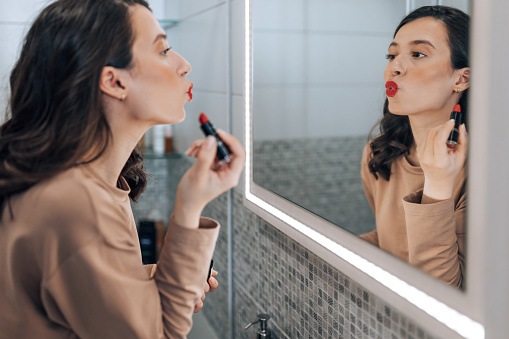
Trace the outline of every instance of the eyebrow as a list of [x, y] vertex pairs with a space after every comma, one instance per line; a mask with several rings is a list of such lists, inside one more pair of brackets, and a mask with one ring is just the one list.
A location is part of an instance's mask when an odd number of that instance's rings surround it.
[[153, 44], [157, 42], [158, 40], [162, 39], [166, 40], [167, 39], [167, 35], [165, 34], [158, 34], [153, 43]]
[[[410, 42], [410, 45], [418, 45], [423, 44], [431, 46], [433, 49], [437, 49], [435, 47], [430, 41], [426, 40], [415, 40]], [[389, 46], [389, 48], [393, 46], [395, 47], [399, 45], [395, 42], [392, 42]]]

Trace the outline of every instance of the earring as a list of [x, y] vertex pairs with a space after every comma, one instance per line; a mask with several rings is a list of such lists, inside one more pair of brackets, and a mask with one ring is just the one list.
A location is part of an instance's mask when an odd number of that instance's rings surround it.
[[455, 92], [458, 93], [460, 93], [460, 89], [459, 88], [455, 88]]
[[122, 94], [120, 100], [120, 101], [124, 101], [126, 99], [126, 95], [124, 94]]

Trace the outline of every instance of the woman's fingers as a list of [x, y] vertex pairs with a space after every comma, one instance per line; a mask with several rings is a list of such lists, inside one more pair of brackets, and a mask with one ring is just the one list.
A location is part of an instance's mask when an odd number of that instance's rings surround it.
[[[443, 162], [443, 160], [448, 159], [449, 149], [446, 144], [452, 131], [454, 127], [454, 120], [452, 119], [438, 128], [434, 137], [434, 154], [438, 161]], [[445, 163], [441, 165], [446, 165]]]
[[243, 147], [239, 141], [232, 135], [219, 129], [218, 134], [226, 145], [228, 146], [233, 155], [232, 160], [230, 163], [230, 167], [234, 172], [238, 172], [239, 176], [245, 162], [245, 151]]
[[195, 167], [198, 173], [203, 173], [200, 175], [205, 175], [204, 172], [209, 171], [214, 162], [216, 156], [216, 152], [217, 143], [215, 138], [209, 135], [201, 145], [195, 156], [197, 160], [195, 164]]
[[204, 306], [203, 301], [199, 301], [195, 306], [194, 309], [194, 313], [198, 313], [203, 307]]
[[468, 133], [467, 133], [465, 124], [461, 124], [459, 128], [459, 132], [458, 143], [455, 153], [456, 153], [457, 161], [463, 164], [466, 159], [467, 152], [468, 148]]
[[211, 276], [208, 281], [208, 284], [210, 288], [210, 292], [214, 292], [218, 287], [219, 285], [218, 280]]
[[195, 140], [192, 144], [185, 152], [186, 155], [191, 156], [196, 156], [196, 155], [199, 150], [201, 146], [205, 140], [201, 139], [197, 140]]

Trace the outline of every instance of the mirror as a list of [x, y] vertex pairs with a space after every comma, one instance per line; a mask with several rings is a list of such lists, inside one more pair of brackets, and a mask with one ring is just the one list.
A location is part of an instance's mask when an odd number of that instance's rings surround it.
[[[284, 110], [276, 112], [269, 107], [272, 101], [277, 103], [286, 101], [285, 105], [299, 113], [305, 96], [289, 98], [282, 94], [276, 95], [267, 90], [265, 97], [260, 97], [260, 84], [256, 79], [261, 76], [270, 77], [270, 72], [278, 71], [279, 77], [274, 76], [273, 91], [284, 93], [283, 79], [287, 82], [307, 70], [301, 67], [296, 70], [287, 66], [293, 63], [309, 66], [309, 60], [299, 61], [295, 39], [289, 40], [292, 29], [287, 29], [287, 36], [280, 39], [279, 43], [267, 44], [265, 52], [256, 40], [256, 30], [263, 32], [258, 21], [263, 16], [273, 24], [265, 32], [280, 30], [284, 33], [283, 24], [295, 24], [290, 18], [294, 16], [310, 21], [314, 4], [325, 3], [351, 9], [356, 5], [363, 6], [365, 11], [359, 9], [350, 11], [355, 26], [356, 20], [353, 14], [361, 12], [363, 18], [375, 1], [292, 1], [298, 8], [290, 6], [290, 2], [278, 1], [245, 0], [245, 124], [247, 159], [244, 187], [244, 205], [285, 234], [295, 240], [356, 281], [362, 281], [363, 286], [397, 306], [404, 312], [420, 319], [434, 329], [442, 337], [484, 338], [483, 316], [481, 311], [483, 302], [481, 254], [485, 227], [492, 224], [487, 217], [485, 187], [489, 186], [486, 171], [489, 166], [484, 162], [469, 162], [471, 202], [476, 208], [468, 208], [468, 272], [465, 290], [455, 289], [362, 240], [345, 227], [328, 221], [331, 217], [323, 217], [301, 202], [293, 203], [297, 199], [284, 194], [268, 184], [257, 173], [257, 157], [261, 156], [255, 144], [266, 141], [285, 140], [277, 135], [286, 136], [289, 145], [296, 140], [294, 135], [298, 135], [300, 139], [309, 137], [303, 126], [314, 126], [314, 120], [310, 121]], [[400, 6], [402, 12], [407, 12], [419, 6], [441, 4], [456, 7], [468, 13], [473, 12], [472, 33], [471, 65], [476, 82], [470, 93], [470, 110], [483, 113], [471, 116], [469, 132], [476, 139], [469, 144], [472, 148], [471, 158], [481, 159], [491, 149], [489, 145], [497, 142], [497, 136], [492, 135], [486, 121], [496, 121], [494, 109], [487, 109], [499, 98], [493, 89], [503, 87], [502, 79], [488, 60], [501, 60], [495, 51], [505, 39], [504, 33], [494, 35], [496, 22], [503, 22], [503, 5], [495, 0], [471, 1], [427, 1], [411, 0], [395, 2], [383, 0], [385, 4], [391, 3]], [[283, 152], [268, 147], [264, 165], [269, 167]], [[274, 51], [285, 46], [292, 52], [289, 57], [276, 56]], [[260, 111], [260, 106], [272, 113], [266, 123], [261, 117], [268, 115]], [[392, 27], [386, 44], [382, 46], [381, 54], [387, 53], [387, 45], [392, 37]], [[324, 21], [332, 14], [326, 11], [319, 18]], [[357, 18], [365, 26], [371, 25], [370, 21]], [[289, 186], [293, 179], [288, 176], [284, 178]], [[321, 64], [317, 65], [315, 73], [319, 74]], [[291, 125], [296, 121], [302, 123], [296, 127]], [[301, 167], [302, 172], [313, 169]], [[335, 109], [338, 114], [347, 110]], [[310, 35], [303, 28], [300, 33]], [[330, 72], [327, 76], [332, 79], [334, 75]], [[381, 97], [373, 100], [383, 100], [383, 91]], [[291, 160], [299, 160], [293, 154]], [[368, 134], [370, 125], [363, 133]], [[313, 80], [314, 74], [306, 76]], [[302, 54], [304, 46], [298, 49]], [[315, 152], [324, 151], [316, 148]], [[380, 105], [376, 110], [381, 111]]]
[[[375, 228], [375, 219], [365, 196], [360, 175], [361, 155], [371, 129], [382, 116], [383, 103], [386, 97], [383, 74], [387, 61], [385, 57], [395, 29], [409, 7], [401, 0], [334, 1], [326, 0], [299, 1], [291, 0], [257, 0], [252, 2], [253, 75], [253, 179], [255, 183], [355, 235], [366, 233]], [[468, 12], [468, 0], [459, 0], [449, 4]], [[436, 4], [436, 1], [419, 1], [414, 6]]]

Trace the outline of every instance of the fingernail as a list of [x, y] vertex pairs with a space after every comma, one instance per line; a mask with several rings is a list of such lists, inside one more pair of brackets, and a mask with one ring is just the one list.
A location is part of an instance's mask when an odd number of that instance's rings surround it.
[[214, 145], [215, 139], [213, 136], [207, 136], [205, 143], [205, 148], [210, 149]]
[[210, 284], [215, 284], [217, 282], [215, 278], [213, 277], [212, 277], [208, 280], [212, 283]]
[[185, 152], [185, 154], [189, 156], [192, 149], [192, 147], [189, 147]]

